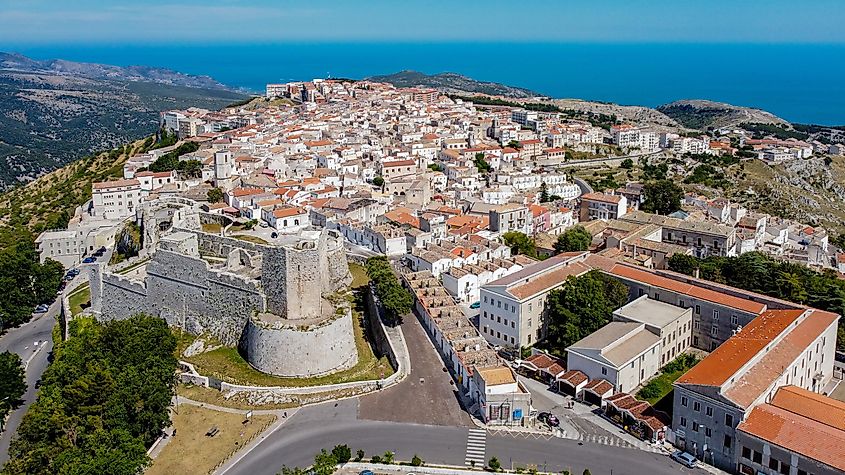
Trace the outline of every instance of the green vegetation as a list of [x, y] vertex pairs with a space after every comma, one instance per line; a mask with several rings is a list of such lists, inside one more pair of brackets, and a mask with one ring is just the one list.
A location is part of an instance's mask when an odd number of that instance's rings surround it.
[[[839, 314], [845, 313], [845, 283], [832, 269], [819, 272], [804, 265], [776, 259], [757, 252], [750, 252], [737, 257], [710, 257], [705, 259], [676, 255], [669, 259], [669, 269], [674, 271], [692, 275], [698, 270], [701, 278], [729, 285]], [[840, 320], [839, 332], [837, 342], [840, 349], [845, 348], [845, 324]]]
[[620, 166], [624, 169], [633, 169], [634, 165], [633, 159], [627, 158], [621, 162]]
[[224, 198], [224, 192], [219, 188], [215, 187], [210, 189], [207, 193], [207, 199], [209, 203], [215, 203], [222, 202]]
[[520, 102], [507, 100], [485, 96], [468, 96], [453, 94], [447, 95], [454, 100], [458, 99], [478, 105], [486, 105], [516, 107], [523, 108], [527, 110], [542, 112], [560, 113], [565, 117], [589, 121], [593, 125], [607, 129], [618, 123], [618, 118], [614, 115], [610, 115], [572, 109], [564, 109], [552, 103]]
[[17, 354], [7, 351], [0, 354], [0, 433], [3, 429], [3, 422], [6, 416], [10, 411], [18, 408], [23, 402], [22, 398], [27, 388], [22, 360]]
[[569, 277], [563, 286], [550, 292], [547, 302], [547, 308], [549, 324], [546, 345], [551, 353], [564, 356], [564, 349], [608, 323], [614, 310], [628, 302], [628, 290], [625, 285], [597, 270], [593, 270], [580, 276]]
[[592, 235], [582, 226], [578, 225], [570, 228], [558, 236], [557, 240], [554, 245], [554, 248], [557, 253], [580, 251], [587, 251], [592, 241]]
[[428, 169], [435, 172], [442, 172], [445, 170], [444, 169], [441, 165], [434, 163], [432, 163], [428, 165]]
[[110, 260], [110, 264], [116, 264], [133, 257], [138, 256], [141, 248], [141, 229], [135, 222], [129, 221], [122, 227], [120, 232], [115, 235], [115, 249]]
[[54, 360], [44, 373], [38, 398], [24, 418], [10, 449], [10, 459], [1, 472], [6, 475], [51, 473], [62, 474], [105, 473], [117, 475], [135, 475], [150, 463], [145, 451], [169, 423], [168, 411], [173, 393], [176, 341], [165, 321], [157, 317], [138, 315], [125, 320], [101, 324], [91, 319], [78, 319], [70, 322], [70, 338], [54, 348]]
[[511, 248], [512, 255], [525, 255], [534, 258], [538, 257], [535, 240], [521, 232], [515, 231], [510, 231], [503, 234], [502, 238], [505, 244]]
[[793, 139], [804, 140], [810, 136], [802, 131], [790, 130], [784, 125], [780, 125], [760, 123], [743, 123], [739, 127], [751, 132], [754, 138], [762, 138], [772, 136], [780, 140]]
[[648, 402], [653, 406], [660, 406], [665, 407], [666, 403], [660, 403], [664, 398], [669, 397], [667, 401], [671, 408], [671, 395], [673, 388], [672, 383], [698, 363], [699, 359], [695, 356], [691, 354], [682, 353], [662, 368], [660, 374], [652, 379], [637, 392], [636, 397], [640, 399]]
[[158, 132], [155, 142], [150, 146], [150, 150], [158, 149], [167, 147], [172, 146], [176, 144], [178, 140], [178, 136], [175, 131], [171, 131], [165, 128], [161, 128]]
[[680, 209], [680, 202], [683, 197], [683, 190], [671, 180], [660, 180], [659, 181], [649, 182], [644, 185], [643, 192], [645, 199], [641, 206], [641, 210], [651, 213], [667, 215]]
[[413, 297], [399, 282], [392, 268], [390, 261], [385, 256], [377, 256], [367, 259], [366, 264], [367, 275], [372, 282], [376, 295], [384, 308], [388, 325], [395, 325], [401, 324], [403, 315], [410, 313], [413, 303]]
[[39, 263], [39, 257], [31, 240], [22, 240], [7, 248], [0, 250], [0, 287], [4, 294], [0, 302], [0, 334], [6, 328], [14, 327], [25, 323], [29, 321], [34, 310], [37, 305], [52, 302], [61, 283], [64, 271], [61, 264], [48, 258], [43, 264]]
[[501, 464], [499, 460], [495, 456], [490, 458], [487, 465], [490, 471], [495, 472], [499, 472], [501, 469]]
[[81, 79], [68, 76], [6, 72], [0, 79], [0, 110], [7, 112], [0, 115], [0, 129], [4, 138], [0, 143], [0, 189], [12, 188], [20, 183], [19, 177], [33, 178], [91, 154], [150, 135], [158, 127], [160, 111], [195, 106], [214, 110], [243, 97], [241, 94], [219, 89], [212, 90], [137, 81]]
[[251, 235], [237, 234], [230, 237], [256, 244], [266, 245], [270, 244], [266, 240], [260, 237]]
[[385, 181], [383, 177], [381, 176], [375, 176], [373, 180], [373, 185], [375, 185], [377, 187], [381, 187], [384, 185]]
[[492, 171], [491, 165], [486, 161], [484, 157], [485, 157], [484, 153], [477, 153], [474, 159], [474, 163], [480, 174], [481, 173], [488, 173]]
[[182, 160], [178, 159], [183, 155], [197, 151], [199, 147], [198, 142], [184, 142], [174, 150], [161, 156], [155, 161], [149, 165], [148, 170], [154, 172], [164, 172], [176, 170], [187, 176], [194, 177], [200, 177], [202, 170], [202, 163], [198, 160]]
[[71, 315], [74, 316], [81, 314], [84, 309], [90, 305], [90, 287], [86, 284], [70, 295], [68, 297]]

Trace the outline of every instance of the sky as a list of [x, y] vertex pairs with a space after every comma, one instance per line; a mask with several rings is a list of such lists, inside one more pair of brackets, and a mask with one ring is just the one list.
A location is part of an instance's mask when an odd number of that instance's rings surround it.
[[100, 1], [90, 0], [0, 0], [0, 46], [59, 44], [159, 44], [177, 41], [191, 43], [236, 43], [308, 41], [379, 41], [444, 42], [454, 41], [732, 43], [845, 43], [845, 0], [522, 0], [373, 0], [249, 0]]

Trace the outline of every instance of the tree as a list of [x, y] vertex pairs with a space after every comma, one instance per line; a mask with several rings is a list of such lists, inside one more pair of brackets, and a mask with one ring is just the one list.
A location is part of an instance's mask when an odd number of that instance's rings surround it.
[[628, 302], [628, 290], [625, 285], [597, 270], [593, 270], [580, 276], [569, 277], [563, 286], [550, 292], [547, 301], [547, 308], [549, 321], [547, 341], [551, 352], [562, 355], [564, 349], [584, 337], [597, 330], [609, 322], [613, 311]]
[[350, 460], [352, 455], [350, 447], [347, 445], [337, 445], [332, 449], [332, 453], [337, 463], [345, 463]]
[[669, 214], [680, 209], [680, 202], [683, 196], [683, 190], [676, 184], [669, 180], [658, 180], [660, 181], [650, 182], [645, 185], [643, 191], [645, 199], [642, 205], [642, 209], [647, 212], [665, 215]]
[[584, 227], [579, 225], [580, 226], [574, 226], [568, 229], [558, 237], [554, 245], [556, 253], [580, 251], [587, 251], [592, 241], [592, 236]]
[[547, 184], [544, 182], [542, 182], [540, 188], [540, 201], [541, 203], [545, 203], [550, 201], [550, 196], [549, 196]]
[[0, 427], [2, 427], [2, 422], [7, 414], [12, 410], [17, 409], [23, 402], [22, 397], [26, 391], [27, 387], [25, 380], [25, 374], [22, 362], [20, 358], [17, 354], [7, 351], [0, 354]]
[[416, 453], [411, 460], [410, 464], [413, 466], [420, 466], [424, 465], [424, 462]]
[[367, 273], [376, 294], [385, 311], [388, 325], [396, 325], [401, 324], [403, 315], [409, 313], [413, 304], [413, 297], [399, 282], [393, 271], [390, 263], [385, 256], [375, 256], [367, 260], [365, 265]]
[[633, 160], [629, 158], [627, 158], [621, 162], [621, 168], [626, 169], [632, 169], [634, 165]]
[[589, 469], [586, 469], [584, 470], [582, 475], [591, 475], [591, 473]]
[[52, 301], [61, 282], [64, 271], [62, 265], [48, 258], [44, 263], [39, 263], [39, 257], [32, 241], [28, 238], [23, 238], [0, 252], [0, 289], [3, 289], [3, 297], [0, 301], [0, 332], [5, 328], [13, 327], [28, 322], [32, 316], [32, 312], [37, 305]]
[[377, 187], [381, 187], [384, 185], [385, 181], [383, 177], [381, 176], [375, 176], [373, 180], [373, 184]]
[[491, 457], [488, 462], [488, 466], [491, 471], [496, 472], [500, 471], [501, 469], [501, 464], [499, 460], [495, 457]]
[[668, 268], [673, 271], [692, 276], [696, 273], [694, 272], [699, 269], [700, 265], [699, 259], [693, 256], [684, 254], [673, 254], [668, 260]]
[[311, 469], [311, 473], [314, 475], [332, 475], [337, 469], [338, 462], [333, 454], [328, 452], [323, 448], [320, 453], [315, 456], [314, 463]]
[[515, 149], [520, 149], [522, 146], [520, 142], [515, 140], [511, 140], [507, 143], [506, 147], [509, 147]]
[[504, 243], [510, 247], [512, 254], [520, 254], [535, 258], [537, 254], [535, 241], [525, 234], [517, 231], [511, 231], [503, 234], [502, 236]]
[[489, 173], [492, 169], [491, 165], [486, 161], [484, 153], [477, 153], [474, 159], [474, 163], [476, 167], [480, 173]]
[[362, 449], [358, 449], [356, 452], [356, 461], [360, 461], [364, 459], [365, 453], [366, 452]]
[[207, 200], [211, 203], [215, 203], [222, 202], [224, 198], [224, 192], [219, 188], [215, 187], [208, 190], [207, 195]]
[[382, 463], [387, 464], [392, 464], [394, 460], [394, 456], [395, 454], [391, 451], [388, 450], [383, 454], [382, 459]]

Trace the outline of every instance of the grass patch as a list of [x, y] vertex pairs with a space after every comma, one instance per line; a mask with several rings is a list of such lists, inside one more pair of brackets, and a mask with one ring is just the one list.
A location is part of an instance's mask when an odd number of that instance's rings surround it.
[[636, 397], [642, 400], [649, 402], [652, 406], [655, 406], [673, 391], [673, 382], [698, 363], [699, 359], [695, 355], [687, 354], [681, 354], [676, 359], [671, 361], [661, 370], [661, 374], [652, 379], [636, 393]]
[[[277, 418], [273, 415], [253, 415], [249, 423], [243, 425], [244, 415], [217, 411], [206, 408], [184, 404], [179, 406], [178, 413], [173, 413], [172, 422], [177, 434], [162, 450], [152, 464], [144, 473], [148, 475], [183, 473], [207, 473], [231, 453], [242, 448], [246, 441]], [[206, 431], [215, 426], [219, 429], [219, 433], [213, 437], [206, 436]]]
[[268, 242], [262, 238], [256, 236], [239, 234], [231, 236], [231, 237], [253, 243], [258, 244], [268, 245]]
[[360, 290], [369, 283], [369, 277], [367, 274], [366, 270], [363, 266], [356, 263], [349, 262], [348, 266], [353, 279], [351, 285], [352, 289]]
[[76, 291], [68, 297], [70, 307], [71, 315], [74, 316], [81, 314], [84, 309], [90, 306], [90, 288], [86, 285]]
[[219, 223], [205, 223], [201, 225], [202, 231], [209, 233], [220, 234], [222, 227]]
[[266, 403], [259, 406], [243, 401], [236, 395], [232, 397], [226, 398], [223, 392], [218, 390], [201, 386], [180, 384], [176, 389], [177, 394], [186, 398], [203, 403], [236, 409], [246, 410], [259, 408], [264, 410], [290, 409], [300, 406], [297, 402], [285, 403]]

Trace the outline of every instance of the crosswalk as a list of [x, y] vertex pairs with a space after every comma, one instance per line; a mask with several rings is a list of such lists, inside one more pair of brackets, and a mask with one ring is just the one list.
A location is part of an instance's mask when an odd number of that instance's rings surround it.
[[580, 441], [604, 445], [628, 448], [634, 448], [645, 451], [651, 452], [660, 453], [660, 449], [644, 441], [636, 441], [636, 445], [628, 442], [618, 437], [612, 436], [607, 436], [592, 434], [582, 434], [578, 437]]
[[480, 468], [485, 467], [486, 445], [486, 431], [481, 429], [468, 429], [467, 444], [466, 450], [465, 465]]

